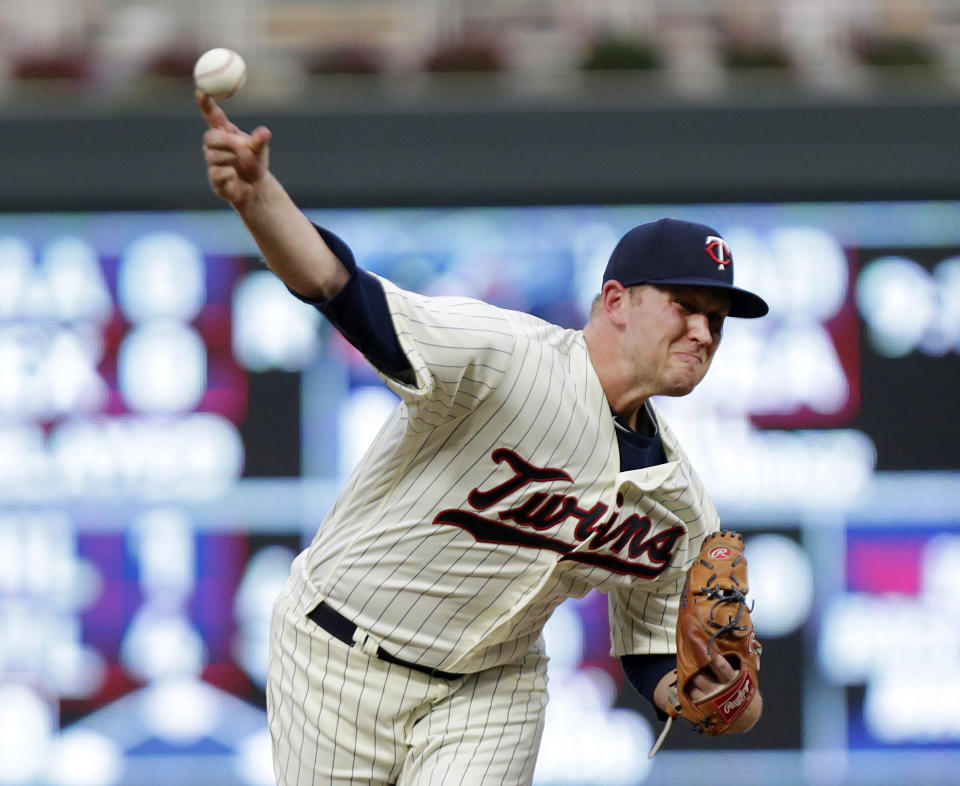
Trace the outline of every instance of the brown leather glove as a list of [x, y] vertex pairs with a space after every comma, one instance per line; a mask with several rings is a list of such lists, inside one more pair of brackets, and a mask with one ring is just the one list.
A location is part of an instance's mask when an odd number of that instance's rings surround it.
[[[717, 736], [726, 732], [751, 702], [758, 690], [758, 674], [762, 647], [756, 639], [745, 597], [748, 591], [747, 568], [742, 537], [734, 531], [720, 531], [707, 537], [696, 560], [688, 570], [681, 596], [676, 635], [677, 647], [677, 704], [667, 707], [668, 716], [685, 718], [698, 731]], [[714, 653], [723, 655], [737, 673], [730, 683], [695, 701], [690, 696], [690, 679], [708, 664]]]

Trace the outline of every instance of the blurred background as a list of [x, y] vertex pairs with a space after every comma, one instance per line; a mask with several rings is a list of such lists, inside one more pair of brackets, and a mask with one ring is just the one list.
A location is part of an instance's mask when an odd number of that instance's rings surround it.
[[346, 238], [364, 266], [417, 291], [474, 295], [572, 327], [582, 327], [608, 253], [624, 230], [668, 214], [716, 226], [734, 249], [739, 283], [764, 295], [773, 309], [765, 320], [731, 322], [711, 373], [692, 397], [659, 402], [719, 505], [725, 525], [745, 533], [764, 660], [765, 719], [748, 735], [710, 741], [676, 726], [653, 762], [645, 757], [660, 727], [609, 656], [605, 598], [595, 595], [563, 605], [550, 623], [551, 699], [536, 785], [701, 784], [708, 773], [728, 773], [742, 784], [960, 784], [960, 604], [953, 592], [960, 541], [960, 359], [960, 7], [955, 0], [224, 0], [131, 3], [107, 0], [0, 1], [0, 754], [0, 784], [103, 786], [167, 783], [254, 786], [273, 783], [263, 698], [268, 610], [294, 555], [309, 541], [343, 481], [395, 400], [354, 351], [268, 273], [238, 219], [207, 188], [190, 72], [199, 53], [218, 45], [240, 50], [251, 70], [245, 91], [222, 105], [244, 129], [266, 123], [274, 132], [272, 167], [310, 217]]

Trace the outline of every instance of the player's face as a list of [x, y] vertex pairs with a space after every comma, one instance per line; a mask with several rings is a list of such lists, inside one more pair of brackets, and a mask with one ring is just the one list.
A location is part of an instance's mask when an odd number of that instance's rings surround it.
[[721, 339], [723, 323], [730, 309], [729, 296], [714, 288], [690, 286], [641, 286], [631, 288], [632, 305], [627, 330], [628, 345], [637, 387], [648, 390], [650, 395], [682, 396], [691, 392], [706, 374]]

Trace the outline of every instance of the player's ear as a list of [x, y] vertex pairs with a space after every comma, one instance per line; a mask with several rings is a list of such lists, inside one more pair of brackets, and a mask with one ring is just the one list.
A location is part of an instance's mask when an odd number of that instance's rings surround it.
[[626, 325], [627, 310], [631, 302], [630, 290], [618, 282], [612, 280], [604, 283], [600, 296], [602, 310], [611, 322], [618, 326]]

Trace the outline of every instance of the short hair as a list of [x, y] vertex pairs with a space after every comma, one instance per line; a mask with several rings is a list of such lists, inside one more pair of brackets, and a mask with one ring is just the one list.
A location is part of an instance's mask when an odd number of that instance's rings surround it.
[[[602, 292], [596, 295], [591, 302], [589, 313], [589, 318], [592, 320], [599, 314], [602, 307]], [[636, 299], [637, 295], [642, 287], [646, 285], [641, 283], [642, 284], [633, 284], [625, 287], [630, 294], [631, 299]]]
[[589, 317], [592, 321], [599, 313], [601, 309], [602, 305], [602, 293], [596, 295], [593, 299], [590, 306], [589, 313]]

